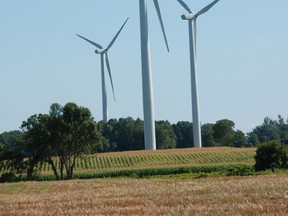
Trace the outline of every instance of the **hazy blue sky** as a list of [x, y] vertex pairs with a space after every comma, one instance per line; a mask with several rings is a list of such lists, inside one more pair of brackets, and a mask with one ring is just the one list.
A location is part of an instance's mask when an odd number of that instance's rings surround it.
[[[63, 105], [68, 102], [74, 102], [91, 110], [97, 122], [102, 119], [100, 68], [100, 56], [94, 54], [94, 47], [77, 37], [75, 33], [82, 34], [106, 47], [126, 18], [131, 17], [109, 53], [117, 101], [114, 103], [110, 86], [108, 93], [108, 101], [110, 118], [130, 117], [143, 119], [140, 50], [139, 15], [138, 0], [124, 0], [120, 1], [110, 0], [49, 0], [44, 1], [34, 0], [0, 0], [0, 73], [1, 77], [0, 92], [1, 103], [0, 110], [0, 132], [18, 129], [22, 122], [35, 113], [48, 113], [51, 103], [57, 102]], [[207, 13], [198, 18], [198, 37], [197, 48], [200, 106], [202, 123], [211, 123], [224, 118], [232, 119], [236, 124], [236, 128], [247, 132], [263, 122], [264, 117], [268, 116], [275, 119], [279, 113], [284, 117], [288, 118], [288, 101], [287, 97], [288, 87], [288, 23], [288, 0], [240, 0], [222, 0]], [[168, 120], [173, 123], [179, 121], [192, 121], [188, 39], [188, 29], [187, 22], [181, 20], [180, 15], [185, 12], [176, 0], [159, 0], [170, 46], [171, 52], [167, 53], [152, 0], [148, 0], [150, 36], [152, 56], [152, 68], [154, 83], [155, 115], [156, 120]], [[197, 11], [213, 0], [185, 0], [193, 11]]]

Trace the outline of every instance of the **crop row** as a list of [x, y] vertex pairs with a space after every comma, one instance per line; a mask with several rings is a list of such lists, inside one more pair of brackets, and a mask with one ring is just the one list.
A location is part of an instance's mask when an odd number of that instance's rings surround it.
[[[157, 151], [147, 154], [127, 154], [123, 153], [115, 154], [100, 154], [90, 155], [79, 158], [76, 162], [76, 171], [91, 170], [95, 170], [95, 172], [106, 170], [134, 169], [141, 168], [165, 167], [178, 166], [194, 166], [203, 165], [236, 164], [234, 163], [243, 164], [253, 164], [255, 152], [248, 149], [238, 149], [226, 151], [223, 148], [223, 151], [193, 151], [181, 152], [167, 151], [164, 153], [162, 152], [158, 153]], [[42, 172], [47, 172], [51, 171], [51, 167], [48, 163], [44, 163], [39, 166], [39, 170]], [[59, 168], [59, 159], [54, 157], [54, 162]]]

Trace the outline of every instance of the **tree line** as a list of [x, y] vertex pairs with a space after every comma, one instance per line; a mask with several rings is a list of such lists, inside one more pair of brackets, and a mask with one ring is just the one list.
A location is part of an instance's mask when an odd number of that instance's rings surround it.
[[[103, 121], [97, 122], [93, 119], [90, 109], [79, 106], [74, 103], [67, 103], [65, 106], [55, 103], [50, 106], [49, 114], [36, 114], [31, 116], [25, 121], [22, 124], [19, 131], [11, 131], [0, 134], [0, 163], [1, 169], [6, 166], [20, 173], [26, 172], [28, 178], [32, 177], [36, 171], [36, 164], [46, 162], [50, 164], [57, 179], [69, 179], [73, 178], [73, 172], [77, 158], [84, 154], [91, 154], [103, 152], [121, 151], [140, 150], [144, 150], [144, 122], [140, 119], [134, 119], [130, 117], [110, 120], [105, 124]], [[213, 124], [202, 124], [202, 143], [203, 147], [227, 146], [234, 147], [252, 147], [264, 142], [275, 140], [279, 140], [284, 143], [288, 143], [288, 121], [279, 116], [277, 120], [273, 120], [267, 117], [262, 124], [254, 128], [250, 133], [246, 134], [239, 130], [235, 130], [235, 124], [232, 120], [226, 119], [220, 120]], [[182, 121], [172, 124], [168, 121], [156, 121], [155, 125], [157, 149], [165, 149], [193, 147], [193, 132], [192, 123], [187, 121]], [[61, 160], [59, 165], [54, 164], [52, 158], [56, 156]]]

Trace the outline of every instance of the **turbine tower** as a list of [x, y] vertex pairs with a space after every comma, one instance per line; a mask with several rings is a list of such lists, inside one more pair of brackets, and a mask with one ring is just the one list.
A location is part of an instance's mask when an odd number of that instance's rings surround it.
[[197, 17], [203, 14], [213, 7], [219, 0], [216, 0], [211, 3], [196, 13], [192, 12], [190, 8], [188, 7], [186, 3], [181, 0], [176, 0], [188, 11], [188, 15], [183, 15], [180, 17], [184, 20], [188, 20], [189, 31], [190, 53], [190, 59], [191, 81], [191, 86], [192, 106], [193, 128], [194, 147], [202, 148], [201, 133], [201, 127], [200, 120], [199, 108], [198, 89], [197, 76], [196, 53], [196, 49], [197, 27]]
[[101, 70], [102, 90], [102, 96], [103, 116], [103, 121], [106, 122], [108, 121], [108, 114], [107, 97], [106, 80], [105, 76], [104, 61], [104, 54], [105, 56], [106, 66], [107, 68], [111, 84], [114, 100], [115, 102], [115, 95], [112, 77], [111, 71], [108, 54], [109, 49], [110, 49], [119, 35], [129, 18], [127, 18], [123, 25], [122, 25], [120, 29], [106, 48], [104, 48], [100, 45], [80, 35], [76, 34], [79, 37], [85, 40], [93, 45], [98, 48], [95, 51], [96, 54], [100, 54], [101, 60]]
[[[151, 67], [150, 45], [149, 41], [148, 20], [147, 4], [147, 0], [139, 0], [140, 20], [141, 45], [141, 51], [142, 73], [142, 83], [143, 101], [144, 123], [144, 132], [145, 146], [145, 150], [156, 150], [155, 122], [154, 115], [154, 108], [153, 87]], [[168, 52], [169, 52], [169, 48], [166, 35], [159, 5], [158, 0], [153, 0], [157, 13]]]

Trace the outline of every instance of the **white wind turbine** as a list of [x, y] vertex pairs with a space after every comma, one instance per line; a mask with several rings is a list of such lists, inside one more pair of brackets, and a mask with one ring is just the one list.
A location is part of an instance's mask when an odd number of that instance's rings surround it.
[[[155, 124], [154, 113], [153, 85], [152, 80], [151, 64], [150, 49], [149, 37], [148, 26], [147, 0], [139, 0], [140, 20], [141, 45], [141, 51], [142, 73], [142, 82], [143, 100], [144, 122], [144, 128], [145, 150], [156, 150]], [[153, 0], [158, 16], [168, 52], [169, 52], [169, 48], [162, 18], [159, 5], [158, 0]]]
[[188, 11], [188, 15], [183, 15], [180, 17], [184, 20], [188, 20], [189, 31], [190, 51], [190, 58], [191, 80], [191, 85], [192, 107], [193, 127], [194, 147], [202, 147], [201, 134], [201, 128], [200, 119], [199, 109], [198, 88], [197, 77], [196, 54], [196, 49], [197, 27], [197, 17], [203, 14], [213, 7], [219, 0], [216, 0], [211, 3], [196, 13], [192, 12], [190, 8], [188, 7], [186, 3], [181, 0], [176, 0]]
[[108, 48], [104, 48], [100, 45], [84, 37], [77, 34], [76, 35], [81, 38], [85, 40], [98, 48], [95, 51], [96, 54], [100, 54], [101, 58], [101, 66], [102, 92], [102, 96], [103, 116], [103, 121], [106, 122], [108, 121], [108, 114], [107, 97], [106, 80], [105, 76], [104, 61], [104, 56], [105, 54], [105, 59], [108, 72], [110, 79], [112, 89], [114, 100], [115, 102], [115, 95], [113, 83], [112, 78], [110, 65], [108, 56], [108, 52], [109, 50], [112, 46], [122, 30], [129, 18], [128, 17], [120, 29], [114, 37], [110, 43], [107, 47]]

